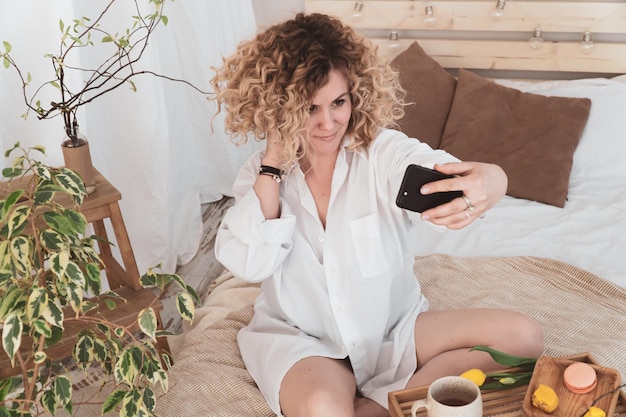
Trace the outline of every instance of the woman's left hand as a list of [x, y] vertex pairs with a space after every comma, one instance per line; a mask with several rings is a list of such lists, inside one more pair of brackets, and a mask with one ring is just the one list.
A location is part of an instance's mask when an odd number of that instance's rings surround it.
[[498, 202], [505, 195], [508, 183], [507, 175], [498, 165], [476, 162], [452, 162], [444, 164], [437, 164], [433, 169], [446, 174], [454, 175], [455, 178], [437, 181], [424, 185], [420, 191], [424, 194], [430, 194], [436, 192], [460, 190], [464, 193], [463, 197], [455, 199], [447, 203], [426, 211], [422, 213], [422, 219], [427, 220], [435, 224], [445, 226], [451, 229], [459, 229], [468, 225], [481, 216]]

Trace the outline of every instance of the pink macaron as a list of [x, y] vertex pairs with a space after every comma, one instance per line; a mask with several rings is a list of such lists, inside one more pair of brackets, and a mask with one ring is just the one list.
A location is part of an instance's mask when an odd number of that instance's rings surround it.
[[595, 369], [587, 363], [579, 362], [575, 362], [567, 367], [564, 372], [563, 377], [565, 385], [571, 392], [579, 394], [584, 394], [593, 390], [597, 384], [597, 378]]

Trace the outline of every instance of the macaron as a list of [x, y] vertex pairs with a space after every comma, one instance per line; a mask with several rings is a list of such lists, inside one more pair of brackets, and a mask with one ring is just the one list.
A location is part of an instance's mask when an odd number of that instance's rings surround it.
[[587, 363], [579, 362], [574, 362], [565, 369], [563, 376], [565, 386], [572, 392], [578, 394], [584, 394], [593, 390], [597, 384], [597, 378], [595, 369]]

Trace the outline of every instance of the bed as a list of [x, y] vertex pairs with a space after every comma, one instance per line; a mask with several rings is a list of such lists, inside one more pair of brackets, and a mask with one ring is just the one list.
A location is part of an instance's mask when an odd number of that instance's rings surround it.
[[[589, 1], [572, 2], [522, 1], [376, 1], [306, 0], [306, 11], [336, 14], [373, 40], [397, 67], [408, 97], [415, 105], [407, 107], [407, 116], [399, 123], [406, 133], [469, 160], [483, 157], [503, 165], [509, 176], [509, 194], [482, 219], [463, 230], [440, 233], [425, 226], [414, 270], [433, 309], [450, 309], [471, 306], [517, 309], [538, 319], [545, 330], [547, 355], [562, 356], [588, 351], [602, 364], [619, 370], [626, 379], [626, 174], [622, 166], [626, 151], [626, 3]], [[236, 344], [236, 334], [253, 316], [252, 304], [260, 287], [242, 281], [226, 270], [212, 285], [192, 327], [170, 340], [175, 359], [168, 394], [159, 398], [156, 411], [162, 415], [247, 416], [273, 416], [244, 366]], [[543, 138], [538, 142], [529, 141], [528, 136]]]

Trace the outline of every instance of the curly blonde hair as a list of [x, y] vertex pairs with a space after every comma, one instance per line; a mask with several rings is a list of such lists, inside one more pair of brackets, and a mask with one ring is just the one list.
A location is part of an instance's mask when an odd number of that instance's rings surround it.
[[331, 70], [338, 70], [346, 77], [352, 101], [352, 112], [348, 130], [353, 136], [352, 149], [367, 148], [380, 128], [395, 126], [397, 120], [403, 116], [404, 91], [399, 84], [397, 73], [377, 56], [377, 47], [337, 19], [323, 14], [300, 14], [293, 19], [270, 27], [252, 39], [241, 43], [234, 54], [224, 59], [222, 68], [212, 68], [217, 72], [211, 81], [216, 93], [218, 113], [224, 105], [226, 111], [225, 126], [232, 139], [245, 142], [247, 134], [252, 134], [259, 140], [265, 139], [268, 132], [277, 132], [282, 144], [284, 168], [301, 159], [307, 152], [305, 130], [309, 117], [308, 109], [316, 92], [328, 82]]

